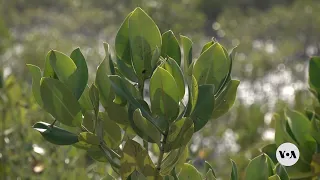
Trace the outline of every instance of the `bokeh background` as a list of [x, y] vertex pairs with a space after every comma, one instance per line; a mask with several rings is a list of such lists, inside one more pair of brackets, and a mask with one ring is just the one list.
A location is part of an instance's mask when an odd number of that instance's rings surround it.
[[177, 34], [188, 35], [194, 42], [194, 58], [198, 57], [202, 45], [213, 37], [229, 49], [238, 46], [232, 74], [234, 78], [241, 80], [235, 104], [229, 113], [219, 119], [209, 122], [203, 130], [194, 135], [190, 148], [190, 157], [196, 166], [201, 168], [205, 159], [211, 163], [220, 179], [227, 179], [231, 170], [230, 158], [234, 159], [242, 174], [250, 158], [259, 154], [259, 148], [274, 139], [274, 127], [271, 117], [274, 112], [281, 113], [286, 106], [302, 112], [314, 104], [313, 96], [308, 92], [307, 66], [309, 56], [320, 55], [320, 0], [174, 0], [54, 0], [0, 0], [0, 70], [5, 82], [4, 88], [0, 89], [0, 179], [43, 179], [47, 180], [70, 179], [99, 179], [111, 169], [104, 164], [95, 162], [83, 151], [70, 147], [54, 146], [43, 140], [39, 134], [30, 127], [37, 121], [50, 121], [50, 117], [36, 105], [31, 92], [31, 76], [24, 64], [31, 63], [43, 68], [45, 55], [49, 50], [54, 49], [70, 54], [73, 48], [80, 47], [88, 61], [91, 80], [95, 76], [94, 72], [99, 62], [103, 59], [104, 54], [102, 42], [107, 42], [113, 45], [116, 32], [126, 15], [139, 5], [154, 19], [162, 32], [171, 29]]

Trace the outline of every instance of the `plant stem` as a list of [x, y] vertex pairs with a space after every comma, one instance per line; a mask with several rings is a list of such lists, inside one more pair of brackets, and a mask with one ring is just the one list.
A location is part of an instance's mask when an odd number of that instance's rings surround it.
[[53, 127], [57, 120], [58, 119], [55, 119], [50, 126], [51, 127]]
[[160, 153], [158, 159], [156, 170], [155, 176], [155, 180], [158, 180], [160, 175], [161, 165], [165, 151], [164, 153], [164, 146], [165, 146], [168, 134], [168, 130], [166, 130], [163, 136], [163, 139], [162, 140], [159, 149], [160, 147]]

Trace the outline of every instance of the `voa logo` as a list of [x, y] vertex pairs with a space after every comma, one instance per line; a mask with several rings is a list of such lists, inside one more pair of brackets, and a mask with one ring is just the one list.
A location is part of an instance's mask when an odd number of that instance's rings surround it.
[[282, 143], [277, 149], [276, 153], [276, 157], [279, 163], [284, 166], [291, 166], [295, 164], [296, 164], [299, 159], [300, 153], [298, 147], [291, 143]]

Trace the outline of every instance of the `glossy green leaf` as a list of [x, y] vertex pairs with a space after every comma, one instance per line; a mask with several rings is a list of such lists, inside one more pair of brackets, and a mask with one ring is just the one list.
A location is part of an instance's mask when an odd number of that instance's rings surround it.
[[210, 170], [206, 173], [205, 178], [205, 180], [216, 180], [215, 176], [213, 174], [212, 169], [208, 169]]
[[126, 179], [135, 170], [139, 171], [141, 173], [147, 178], [153, 177], [155, 173], [155, 167], [148, 154], [148, 151], [143, 148], [140, 144], [134, 141], [129, 139], [126, 143], [123, 149], [123, 155], [121, 159], [121, 161], [120, 174], [122, 179]]
[[[133, 119], [134, 119], [134, 112], [138, 109], [136, 108], [131, 105], [129, 105], [128, 108], [129, 122], [131, 127], [135, 134], [136, 134], [143, 139], [148, 142], [152, 143], [156, 143], [153, 138], [151, 138], [148, 134], [143, 131], [141, 130], [143, 129], [138, 128], [137, 124], [135, 123]], [[158, 132], [160, 131], [158, 130], [157, 130]]]
[[184, 78], [181, 70], [179, 66], [175, 60], [169, 57], [163, 65], [162, 67], [170, 73], [173, 77], [177, 85], [179, 92], [179, 101], [184, 97], [185, 91], [185, 87]]
[[72, 75], [70, 80], [74, 82], [75, 83], [73, 91], [75, 95], [76, 98], [79, 99], [87, 85], [88, 79], [88, 69], [85, 58], [84, 57], [80, 50], [80, 48], [76, 48], [71, 54], [70, 57], [73, 61], [75, 64], [77, 68], [75, 72]]
[[230, 60], [228, 56], [224, 51], [222, 46], [218, 43], [215, 43], [215, 44], [211, 46], [204, 52], [203, 52], [195, 63], [193, 69], [193, 74], [195, 77], [199, 85], [206, 84], [213, 84], [216, 86], [214, 87], [219, 87], [220, 84], [228, 73], [230, 64]]
[[240, 83], [240, 81], [236, 80], [231, 80], [226, 86], [226, 87], [216, 98], [213, 112], [212, 113], [212, 118], [216, 119], [228, 112], [233, 105], [235, 101], [236, 97], [237, 89]]
[[181, 63], [181, 52], [180, 47], [178, 41], [175, 36], [173, 32], [170, 30], [164, 33], [163, 32], [162, 39], [161, 56], [164, 57], [170, 57], [175, 60], [178, 65], [182, 64]]
[[141, 132], [147, 136], [148, 137], [143, 137], [143, 139], [150, 138], [155, 142], [155, 143], [160, 144], [160, 142], [161, 138], [160, 133], [155, 126], [143, 117], [141, 113], [140, 109], [138, 109], [134, 111], [133, 118], [134, 123]]
[[95, 124], [95, 114], [91, 111], [87, 111], [84, 113], [84, 117], [82, 122], [82, 126], [84, 126], [88, 131], [93, 132], [94, 132]]
[[316, 149], [316, 143], [312, 136], [311, 135], [311, 122], [302, 114], [296, 111], [295, 111], [288, 109], [285, 112], [286, 118], [293, 135], [297, 141], [302, 156], [307, 162], [311, 162], [312, 156], [314, 153]]
[[42, 107], [43, 105], [42, 98], [41, 100], [40, 87], [41, 71], [39, 67], [35, 66], [36, 65], [27, 64], [27, 66], [30, 72], [31, 72], [32, 78], [32, 89], [33, 95], [37, 103]]
[[163, 160], [161, 166], [160, 173], [162, 176], [169, 175], [172, 171], [177, 165], [180, 162], [178, 161], [182, 162], [182, 166], [184, 164], [189, 154], [188, 153], [188, 148], [185, 146], [178, 149], [175, 149], [169, 152], [165, 158]]
[[170, 127], [168, 134], [166, 143], [164, 147], [165, 152], [169, 152], [170, 150], [179, 148], [186, 145], [191, 139], [194, 132], [194, 128], [193, 121], [189, 118], [181, 118], [183, 119], [174, 122]]
[[209, 49], [209, 47], [213, 45], [215, 42], [214, 41], [210, 41], [204, 45], [202, 49], [200, 54], [202, 54], [204, 52], [208, 49]]
[[89, 90], [89, 98], [90, 96], [91, 103], [94, 109], [96, 115], [98, 115], [99, 109], [99, 91], [97, 87], [93, 84], [92, 84]]
[[190, 164], [186, 163], [183, 166], [181, 171], [178, 177], [180, 178], [178, 179], [185, 180], [202, 180], [202, 178], [200, 174], [196, 168]]
[[[108, 108], [107, 106], [106, 111], [108, 114], [109, 118], [119, 124], [126, 125], [130, 124], [129, 123], [128, 114], [128, 108], [125, 106], [123, 106], [116, 104], [109, 100], [108, 103]], [[109, 99], [113, 99], [113, 95], [112, 98]], [[113, 92], [112, 95], [114, 94]]]
[[43, 73], [43, 77], [47, 77], [51, 78], [58, 79], [58, 78], [52, 67], [50, 63], [50, 56], [52, 53], [52, 51], [49, 51], [47, 55], [46, 54], [44, 69]]
[[156, 49], [161, 47], [162, 42], [160, 32], [157, 26], [154, 22], [142, 9], [138, 7], [132, 13], [129, 19], [129, 39], [131, 52], [132, 62], [135, 72], [138, 77], [138, 79], [143, 80], [151, 76], [152, 72], [151, 61]]
[[232, 168], [230, 180], [238, 180], [239, 179], [238, 174], [237, 166], [235, 162], [232, 160], [231, 159], [232, 167]]
[[98, 147], [93, 147], [89, 149], [88, 148], [87, 152], [90, 157], [94, 160], [100, 162], [109, 162], [109, 160], [106, 156], [106, 155], [102, 149]]
[[89, 94], [89, 86], [87, 85], [79, 100], [78, 101], [81, 107], [81, 108], [83, 111], [92, 110], [94, 109], [92, 104], [91, 101]]
[[206, 172], [210, 171], [215, 178], [216, 176], [213, 168], [209, 162], [205, 161], [204, 166], [204, 171]]
[[110, 81], [108, 77], [111, 73], [109, 61], [110, 61], [109, 56], [109, 46], [108, 44], [104, 44], [106, 54], [105, 58], [100, 64], [97, 69], [95, 81], [95, 84], [98, 89], [100, 93], [100, 99], [101, 103], [105, 109], [108, 105], [108, 102], [110, 94], [111, 88]]
[[149, 111], [136, 99], [134, 94], [131, 93], [130, 89], [134, 88], [133, 85], [132, 85], [124, 79], [119, 76], [115, 75], [110, 75], [109, 78], [111, 82], [111, 84], [115, 92], [120, 96], [124, 97], [135, 109], [138, 108], [140, 109], [142, 114], [145, 118], [151, 122], [159, 129], [163, 131], [167, 128], [167, 122], [161, 119], [157, 119], [152, 117]]
[[125, 19], [121, 25], [120, 28], [117, 33], [115, 40], [115, 48], [117, 57], [124, 63], [131, 65], [131, 51], [129, 37], [129, 19], [132, 14], [131, 12]]
[[[61, 81], [66, 84], [76, 98], [77, 99], [79, 99], [86, 85], [87, 81], [87, 76], [82, 72], [83, 70], [79, 69], [84, 67], [80, 66], [78, 70], [77, 67], [73, 60], [68, 56], [58, 51], [54, 50], [50, 51], [49, 60], [50, 58], [50, 64], [60, 81]], [[82, 63], [77, 62], [80, 64]]]
[[97, 135], [94, 134], [89, 132], [83, 132], [79, 134], [78, 139], [80, 141], [86, 142], [86, 143], [94, 145], [99, 145], [100, 143], [100, 141]]
[[274, 163], [277, 163], [276, 155], [276, 151], [278, 147], [276, 144], [269, 144], [265, 146], [261, 149], [262, 152], [266, 154], [271, 158]]
[[[126, 179], [129, 180], [147, 180], [145, 176], [139, 172], [135, 170], [132, 174], [131, 172], [131, 175]], [[148, 178], [151, 179], [151, 178], [152, 177]]]
[[117, 64], [116, 68], [118, 68], [115, 70], [118, 70], [120, 75], [125, 77], [131, 81], [133, 82], [137, 82], [139, 81], [135, 73], [131, 64], [127, 64], [123, 61], [119, 59], [116, 60]]
[[65, 130], [60, 128], [56, 126], [51, 126], [50, 124], [43, 122], [37, 122], [37, 123], [33, 125], [33, 128], [38, 131], [39, 131], [42, 136], [49, 142], [58, 145], [69, 145], [74, 144], [78, 142], [78, 138], [77, 135]]
[[197, 103], [199, 90], [197, 82], [194, 76], [193, 75], [190, 81], [190, 83], [188, 83], [188, 91], [189, 89], [188, 98], [188, 102], [186, 114], [187, 116], [193, 113], [195, 107]]
[[309, 62], [309, 84], [311, 88], [316, 90], [319, 94], [320, 90], [320, 80], [319, 82], [320, 74], [320, 57], [312, 57]]
[[192, 46], [193, 42], [188, 37], [181, 35], [180, 36], [181, 45], [183, 52], [183, 60], [184, 58], [183, 65], [183, 71], [185, 75], [186, 75], [190, 65], [192, 62]]
[[267, 157], [265, 154], [261, 154], [250, 161], [250, 162], [246, 169], [245, 176], [245, 180], [253, 180], [257, 179], [262, 180], [268, 180], [268, 177], [273, 175], [274, 174], [270, 174], [268, 165], [267, 161]]
[[310, 134], [311, 127], [311, 123], [305, 116], [300, 113], [299, 112], [288, 109], [287, 109], [285, 113], [288, 123], [292, 132], [294, 136], [297, 140], [299, 144], [303, 145], [305, 142], [310, 141], [314, 141], [314, 140]]
[[279, 176], [278, 175], [274, 175], [272, 176], [271, 176], [267, 179], [270, 180], [281, 180]]
[[284, 166], [283, 166], [279, 164], [277, 164], [275, 168], [276, 175], [277, 174], [280, 178], [282, 180], [290, 180], [289, 176]]
[[119, 146], [121, 143], [122, 138], [121, 131], [120, 127], [115, 122], [110, 120], [107, 114], [108, 113], [101, 113], [100, 111], [99, 115], [99, 119], [103, 121], [103, 122], [104, 138], [105, 141], [108, 146], [108, 147], [115, 148], [119, 147]]
[[272, 118], [272, 121], [275, 122], [275, 142], [277, 146], [279, 146], [283, 143], [288, 142], [295, 144], [297, 144], [288, 133], [286, 130], [285, 123], [286, 122], [282, 119], [280, 117], [278, 114], [274, 114]]
[[73, 95], [69, 88], [61, 82], [55, 79], [49, 78], [43, 78], [41, 79], [40, 88], [41, 96], [44, 105], [43, 108], [59, 121], [64, 124], [70, 126], [79, 126], [81, 125], [82, 117], [81, 108], [77, 100]]
[[205, 125], [208, 121], [211, 118], [214, 107], [215, 100], [214, 93], [214, 85], [202, 85], [200, 86], [199, 87], [199, 93], [197, 103], [193, 112], [191, 115], [191, 119], [193, 120], [194, 124], [194, 130], [195, 132], [199, 130], [203, 127], [205, 126]]
[[170, 122], [171, 122], [178, 116], [179, 110], [179, 91], [176, 83], [172, 75], [166, 70], [160, 67], [158, 67], [153, 74], [150, 81], [150, 93], [151, 107], [152, 113], [165, 118], [166, 119]]

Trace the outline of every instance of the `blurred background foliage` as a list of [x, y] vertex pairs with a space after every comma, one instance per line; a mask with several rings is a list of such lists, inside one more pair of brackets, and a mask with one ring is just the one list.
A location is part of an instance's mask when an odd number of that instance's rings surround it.
[[[45, 56], [49, 50], [54, 49], [70, 54], [72, 49], [79, 46], [84, 53], [89, 64], [89, 69], [92, 73], [104, 56], [102, 42], [106, 41], [112, 45], [118, 28], [128, 12], [140, 5], [154, 20], [162, 32], [171, 29], [177, 34], [189, 35], [194, 42], [194, 59], [198, 56], [203, 44], [213, 37], [230, 49], [238, 45], [232, 75], [241, 81], [236, 102], [231, 111], [223, 117], [212, 121], [201, 131], [195, 134], [190, 145], [191, 158], [199, 169], [203, 166], [204, 160], [208, 160], [216, 170], [217, 175], [223, 179], [227, 179], [231, 168], [229, 158], [234, 158], [241, 172], [245, 169], [249, 159], [259, 154], [259, 148], [274, 139], [274, 127], [271, 117], [273, 112], [283, 113], [284, 107], [288, 106], [303, 112], [307, 107], [312, 108], [315, 102], [308, 90], [306, 73], [308, 58], [314, 55], [320, 55], [320, 1], [314, 0], [180, 0], [173, 1], [169, 0], [90, 0], [0, 0], [0, 77], [6, 79], [0, 85], [0, 161], [0, 179], [49, 179], [98, 179], [111, 168], [103, 164], [95, 162], [82, 151], [69, 147], [57, 147], [45, 142], [39, 134], [30, 127], [37, 121], [51, 121], [51, 117], [40, 110], [31, 95], [31, 77], [26, 68], [25, 63], [31, 63], [43, 68]], [[91, 72], [90, 78], [94, 78]]]

